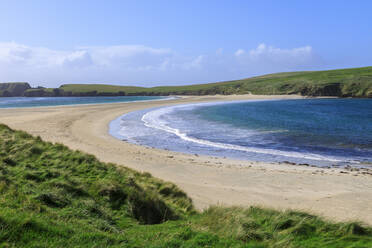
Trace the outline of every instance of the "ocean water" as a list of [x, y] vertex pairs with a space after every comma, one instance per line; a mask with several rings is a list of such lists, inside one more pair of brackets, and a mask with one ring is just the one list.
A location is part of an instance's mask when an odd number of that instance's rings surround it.
[[372, 166], [372, 99], [302, 99], [300, 100], [276, 100], [210, 103], [182, 105], [144, 110], [130, 113], [119, 118], [111, 123], [110, 128], [111, 134], [118, 138], [137, 144], [187, 153], [236, 158], [254, 161], [306, 163], [311, 165], [326, 166], [336, 165], [341, 166], [349, 165], [353, 166], [366, 167]]
[[91, 104], [111, 103], [122, 102], [142, 101], [149, 100], [157, 100], [166, 99], [170, 97], [150, 96], [118, 96], [116, 97], [0, 97], [0, 108], [9, 108], [32, 107], [51, 106], [68, 105]]

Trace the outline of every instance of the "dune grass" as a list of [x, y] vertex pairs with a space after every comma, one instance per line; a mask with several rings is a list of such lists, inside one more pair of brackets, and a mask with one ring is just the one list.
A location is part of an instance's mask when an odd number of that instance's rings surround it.
[[327, 222], [316, 216], [301, 212], [293, 211], [286, 211], [280, 212], [273, 210], [256, 207], [245, 208], [237, 207], [211, 207], [200, 215], [194, 225], [194, 227], [200, 230], [205, 230], [216, 234], [222, 237], [234, 239], [249, 243], [256, 247], [358, 247], [371, 247], [372, 237], [372, 229], [368, 228], [357, 222], [343, 223], [333, 223]]
[[14, 131], [4, 125], [0, 125], [0, 247], [372, 247], [372, 229], [358, 223], [332, 223], [305, 213], [289, 211], [283, 212], [260, 208], [212, 207], [201, 213], [195, 211], [191, 201], [183, 191], [173, 184], [154, 178], [148, 173], [140, 173], [130, 169], [100, 162], [93, 156], [77, 151], [73, 151], [62, 145], [49, 143], [20, 131]]

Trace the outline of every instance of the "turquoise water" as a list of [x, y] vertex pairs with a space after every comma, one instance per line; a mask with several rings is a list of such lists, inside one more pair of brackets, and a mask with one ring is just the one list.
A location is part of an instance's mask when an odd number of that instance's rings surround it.
[[154, 109], [131, 113], [112, 123], [112, 133], [117, 137], [139, 144], [189, 153], [194, 153], [259, 161], [274, 162], [281, 162], [285, 161], [323, 166], [340, 165], [370, 166], [372, 162], [372, 99], [304, 99], [298, 100], [251, 101], [228, 103], [212, 103], [176, 106]]
[[110, 103], [123, 102], [128, 102], [150, 100], [156, 100], [165, 99], [169, 97], [151, 96], [118, 96], [116, 97], [0, 97], [0, 108], [9, 108], [32, 107], [52, 106], [67, 105], [92, 104]]

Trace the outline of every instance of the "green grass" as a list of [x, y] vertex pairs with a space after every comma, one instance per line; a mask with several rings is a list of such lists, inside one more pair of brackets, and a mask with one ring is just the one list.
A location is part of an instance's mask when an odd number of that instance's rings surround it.
[[199, 230], [211, 232], [221, 237], [229, 238], [239, 240], [250, 243], [254, 247], [339, 247], [372, 247], [372, 229], [355, 222], [351, 223], [333, 223], [327, 222], [316, 216], [305, 213], [293, 211], [288, 211], [280, 212], [273, 210], [254, 207], [247, 208], [233, 207], [228, 208], [220, 207], [211, 207], [198, 216], [193, 226]]
[[191, 200], [176, 185], [154, 178], [148, 173], [140, 173], [130, 169], [100, 162], [93, 156], [77, 151], [73, 151], [62, 145], [45, 142], [38, 137], [33, 137], [23, 132], [12, 130], [4, 125], [0, 126], [0, 247], [372, 247], [372, 229], [358, 223], [332, 223], [305, 213], [289, 211], [283, 212], [254, 207], [248, 208], [236, 208], [212, 207], [201, 213], [194, 210]]
[[90, 84], [65, 84], [67, 85], [63, 85], [58, 88], [62, 90], [65, 92], [71, 92], [72, 94], [81, 93], [85, 93], [96, 92], [96, 94], [105, 94], [116, 93], [118, 94], [122, 92], [122, 93], [129, 94], [134, 94], [144, 92], [146, 92], [146, 88], [141, 87], [127, 86], [106, 85], [102, 84], [88, 85]]
[[185, 86], [164, 86], [151, 88], [97, 84], [66, 84], [57, 89], [38, 89], [40, 90], [31, 89], [26, 91], [26, 95], [33, 96], [38, 96], [42, 95], [47, 96], [91, 96], [130, 95], [203, 95], [223, 94], [227, 95], [232, 94], [248, 94], [246, 93], [271, 95], [272, 94], [298, 94], [312, 96], [328, 96], [351, 97], [372, 97], [372, 67], [364, 67], [360, 68], [344, 69], [324, 71], [315, 71], [293, 72], [271, 74], [267, 75], [239, 80], [214, 83], [189, 85]]

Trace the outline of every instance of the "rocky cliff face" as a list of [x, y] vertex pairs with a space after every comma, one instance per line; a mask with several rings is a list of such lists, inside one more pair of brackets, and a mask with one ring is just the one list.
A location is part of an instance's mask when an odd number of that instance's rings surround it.
[[336, 96], [341, 97], [343, 96], [342, 89], [342, 85], [339, 83], [334, 83], [330, 84], [321, 86], [311, 86], [305, 87], [302, 89], [301, 89], [299, 93], [302, 95], [309, 96]]
[[23, 96], [25, 91], [28, 89], [32, 88], [31, 87], [28, 83], [22, 82], [16, 83], [0, 83], [0, 96], [5, 97]]

